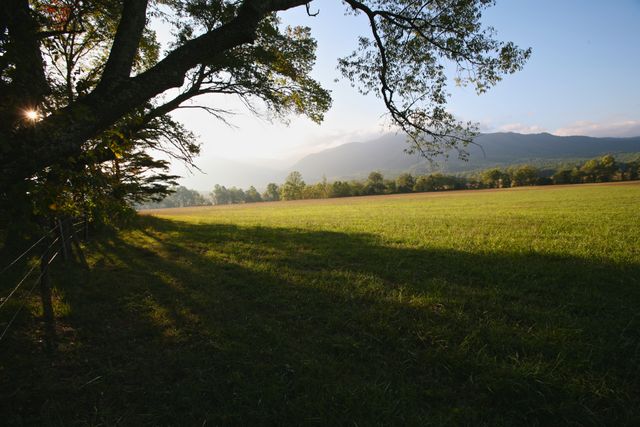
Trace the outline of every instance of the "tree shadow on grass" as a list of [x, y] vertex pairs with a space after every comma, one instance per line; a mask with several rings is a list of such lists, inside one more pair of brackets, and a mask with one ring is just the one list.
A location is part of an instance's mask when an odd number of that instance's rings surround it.
[[[62, 321], [68, 327], [54, 365], [36, 357], [11, 357], [15, 366], [1, 383], [3, 404], [10, 405], [13, 423], [199, 425], [210, 424], [437, 424], [636, 424], [639, 420], [640, 371], [639, 266], [598, 263], [577, 258], [533, 254], [465, 253], [460, 251], [386, 246], [370, 235], [260, 227], [242, 228], [231, 225], [197, 225], [147, 218], [145, 228], [124, 238], [116, 235], [93, 244], [92, 272], [79, 281], [75, 269], [58, 276], [58, 287], [71, 312]], [[38, 353], [24, 335], [10, 342], [17, 349]]]

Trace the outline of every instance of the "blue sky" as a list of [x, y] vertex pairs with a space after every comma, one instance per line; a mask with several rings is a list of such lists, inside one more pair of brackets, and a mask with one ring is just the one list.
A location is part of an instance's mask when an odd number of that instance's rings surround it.
[[[485, 94], [479, 96], [470, 88], [456, 88], [451, 81], [449, 108], [461, 119], [479, 122], [483, 131], [547, 132], [564, 135], [579, 134], [598, 136], [640, 136], [640, 0], [597, 1], [593, 0], [497, 0], [497, 4], [486, 11], [483, 21], [497, 30], [499, 39], [513, 41], [523, 47], [532, 47], [533, 55], [523, 71], [509, 76]], [[266, 162], [274, 166], [308, 153], [347, 142], [369, 140], [388, 131], [381, 102], [373, 96], [363, 97], [345, 81], [335, 82], [337, 58], [351, 52], [359, 34], [366, 33], [368, 27], [363, 17], [344, 16], [344, 7], [336, 0], [315, 0], [310, 7], [320, 12], [317, 17], [308, 17], [303, 7], [281, 14], [284, 23], [292, 25], [309, 25], [318, 43], [318, 60], [313, 74], [332, 94], [334, 102], [322, 125], [318, 126], [303, 118], [294, 118], [288, 126], [253, 117], [234, 99], [218, 97], [207, 98], [207, 103], [232, 109], [239, 113], [230, 120], [237, 127], [231, 128], [205, 115], [188, 110], [174, 114], [199, 135], [203, 144], [203, 152], [197, 164], [206, 172], [207, 159], [219, 157], [241, 160], [252, 159], [272, 159]], [[190, 176], [183, 180], [185, 185], [202, 181], [203, 177]], [[184, 174], [182, 166], [175, 166], [175, 173]]]
[[538, 129], [555, 133], [585, 133], [597, 136], [640, 134], [640, 0], [596, 1], [559, 0], [555, 1], [498, 0], [498, 4], [486, 13], [486, 21], [497, 28], [501, 38], [533, 48], [533, 56], [523, 71], [507, 78], [486, 95], [478, 97], [467, 91], [457, 91], [451, 101], [452, 108], [460, 114], [479, 121], [490, 130], [507, 126], [532, 130]]

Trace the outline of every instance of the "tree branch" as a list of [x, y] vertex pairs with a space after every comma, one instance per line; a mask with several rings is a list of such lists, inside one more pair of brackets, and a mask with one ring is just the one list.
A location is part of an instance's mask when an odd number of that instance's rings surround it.
[[122, 15], [115, 35], [113, 44], [100, 81], [99, 86], [106, 88], [111, 86], [121, 80], [129, 77], [131, 72], [135, 57], [146, 23], [146, 12], [148, 0], [124, 0]]

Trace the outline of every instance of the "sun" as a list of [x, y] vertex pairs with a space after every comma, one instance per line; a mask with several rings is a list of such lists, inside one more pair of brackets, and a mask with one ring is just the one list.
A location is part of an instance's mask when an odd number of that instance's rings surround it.
[[39, 119], [39, 114], [37, 111], [33, 110], [27, 110], [26, 112], [25, 110], [25, 115], [28, 120], [35, 121]]

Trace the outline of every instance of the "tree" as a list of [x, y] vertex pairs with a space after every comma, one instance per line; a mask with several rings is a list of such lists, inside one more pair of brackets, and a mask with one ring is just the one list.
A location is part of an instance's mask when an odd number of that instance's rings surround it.
[[626, 163], [626, 165], [625, 170], [623, 175], [625, 179], [632, 180], [636, 180], [640, 178], [640, 158], [637, 158], [639, 159]]
[[556, 171], [551, 178], [554, 184], [568, 184], [572, 183], [574, 178], [572, 169], [562, 169], [557, 171]]
[[600, 159], [599, 164], [599, 168], [598, 175], [595, 179], [599, 182], [605, 182], [612, 181], [615, 177], [618, 170], [618, 166], [615, 159], [612, 155], [607, 154]]
[[384, 181], [385, 190], [385, 194], [393, 194], [397, 192], [396, 184], [396, 180], [386, 179]]
[[149, 202], [149, 201], [138, 203], [136, 204], [136, 208], [148, 209], [181, 207], [196, 206], [201, 206], [211, 204], [211, 201], [206, 198], [197, 191], [189, 189], [183, 186], [170, 187], [171, 193], [166, 196], [162, 200]]
[[352, 180], [348, 182], [348, 183], [351, 193], [352, 196], [360, 196], [368, 194], [367, 191], [367, 187], [361, 182], [356, 180]]
[[241, 189], [234, 186], [228, 189], [230, 201], [230, 203], [234, 204], [238, 204], [245, 203], [246, 201], [246, 196], [245, 192]]
[[207, 200], [199, 193], [195, 190], [191, 190], [183, 186], [179, 186], [171, 188], [172, 193], [159, 202], [159, 206], [168, 208], [175, 207], [201, 206], [207, 204]]
[[518, 186], [527, 186], [536, 185], [537, 181], [539, 177], [539, 170], [531, 165], [522, 165], [518, 167], [511, 170], [511, 185], [515, 187]]
[[585, 181], [585, 178], [584, 174], [580, 168], [576, 167], [574, 167], [571, 172], [571, 182], [574, 183], [581, 183]]
[[[315, 3], [304, 0], [224, 0], [196, 1], [104, 0], [97, 2], [70, 0], [5, 0], [0, 7], [0, 170], [0, 197], [6, 203], [16, 196], [31, 197], [37, 184], [51, 179], [48, 172], [57, 168], [60, 182], [66, 182], [66, 175], [100, 169], [105, 162], [148, 148], [149, 140], [140, 135], [151, 126], [159, 130], [156, 137], [165, 133], [170, 110], [195, 107], [184, 103], [201, 95], [214, 93], [240, 96], [251, 108], [258, 99], [275, 117], [284, 118], [290, 114], [303, 114], [320, 123], [331, 102], [329, 93], [309, 76], [315, 57], [315, 43], [307, 27], [282, 28], [276, 13]], [[371, 38], [362, 37], [355, 52], [339, 61], [339, 70], [364, 93], [374, 92], [384, 102], [393, 123], [410, 137], [410, 149], [431, 157], [455, 148], [464, 156], [464, 147], [476, 133], [472, 123], [460, 123], [446, 109], [446, 69], [455, 64], [457, 82], [472, 85], [480, 94], [498, 82], [502, 75], [520, 70], [531, 52], [496, 40], [492, 31], [484, 30], [481, 23], [482, 12], [493, 2], [485, 0], [402, 1], [380, 0], [344, 0], [349, 11], [369, 21]], [[197, 150], [183, 129], [168, 137], [164, 150], [190, 161]], [[172, 24], [176, 38], [163, 57], [150, 25], [154, 15]], [[224, 121], [225, 111], [215, 106], [199, 106]], [[25, 111], [38, 112], [40, 120], [24, 120]]]
[[330, 197], [348, 197], [352, 195], [352, 191], [351, 187], [348, 182], [344, 181], [335, 181], [331, 186], [330, 193]]
[[416, 181], [414, 185], [413, 191], [418, 192], [423, 192], [434, 191], [434, 188], [432, 184], [432, 181], [429, 176], [419, 176], [416, 180]]
[[273, 183], [269, 183], [265, 191], [262, 196], [263, 200], [266, 201], [276, 201], [280, 200], [280, 190], [277, 184]]
[[455, 177], [444, 175], [440, 173], [438, 173], [425, 176], [421, 176], [417, 179], [413, 189], [418, 192], [450, 190], [455, 189], [464, 188], [464, 181]]
[[504, 175], [503, 171], [499, 168], [493, 168], [487, 170], [482, 173], [481, 179], [482, 183], [490, 188], [500, 188], [504, 187], [503, 183]]
[[411, 174], [407, 173], [401, 173], [396, 180], [396, 190], [401, 193], [407, 193], [412, 191], [415, 184], [415, 178]]
[[586, 162], [580, 167], [580, 171], [582, 175], [582, 182], [596, 182], [600, 172], [600, 162], [596, 159], [591, 159]]
[[327, 198], [330, 196], [331, 190], [330, 184], [329, 184], [325, 175], [323, 175], [323, 177], [321, 181], [315, 185], [320, 198]]
[[303, 190], [302, 194], [302, 198], [307, 199], [317, 199], [328, 198], [330, 195], [330, 186], [327, 181], [325, 176], [322, 181], [318, 183], [310, 185], [306, 185]]
[[379, 172], [375, 171], [370, 173], [364, 186], [364, 193], [371, 195], [383, 194], [385, 191], [384, 176]]
[[227, 204], [231, 203], [231, 197], [229, 191], [223, 186], [216, 184], [212, 193], [211, 192], [211, 197], [215, 205]]
[[[31, 132], [39, 116], [54, 111], [86, 94], [102, 70], [98, 58], [108, 53], [106, 42], [119, 22], [113, 20], [118, 16], [119, 3], [106, 1], [98, 5], [91, 3], [79, 10], [80, 2], [59, 0], [54, 2], [4, 2], [0, 10], [0, 100], [0, 147], [7, 142], [6, 136], [24, 130]], [[140, 109], [132, 109], [119, 120], [118, 126], [86, 140], [79, 155], [56, 160], [44, 170], [23, 181], [18, 180], [8, 189], [0, 185], [0, 216], [18, 206], [26, 200], [33, 208], [26, 215], [67, 215], [90, 214], [94, 220], [111, 221], [133, 205], [139, 205], [148, 200], [158, 201], [172, 192], [176, 176], [167, 175], [168, 161], [152, 159], [147, 150], [155, 149], [189, 161], [200, 149], [192, 141], [192, 134], [168, 116], [150, 116], [141, 122]], [[23, 64], [25, 52], [16, 50], [18, 39], [26, 36], [25, 32], [17, 33], [19, 27], [26, 32], [30, 22], [50, 30], [39, 33], [40, 51], [31, 50], [31, 66], [36, 67], [38, 56], [44, 56], [47, 65], [46, 84], [46, 96], [40, 106], [31, 103], [33, 93], [43, 88], [39, 79], [31, 82], [14, 66]], [[156, 59], [158, 50], [147, 34], [143, 34], [133, 66], [136, 70], [146, 67]], [[32, 17], [17, 11], [21, 7], [32, 8]], [[9, 150], [1, 150], [0, 161], [11, 158]], [[26, 121], [23, 115], [28, 108], [33, 119]], [[177, 151], [168, 150], [166, 144], [172, 145]], [[11, 22], [4, 21], [8, 17], [15, 20]], [[24, 109], [15, 109], [19, 103]], [[26, 155], [35, 154], [27, 150]]]
[[306, 185], [302, 178], [302, 175], [297, 171], [292, 171], [287, 177], [285, 182], [280, 189], [281, 195], [282, 200], [297, 200], [303, 198], [303, 191]]
[[260, 194], [255, 188], [254, 186], [250, 186], [248, 190], [245, 193], [245, 199], [246, 203], [249, 203], [262, 202], [262, 198]]

